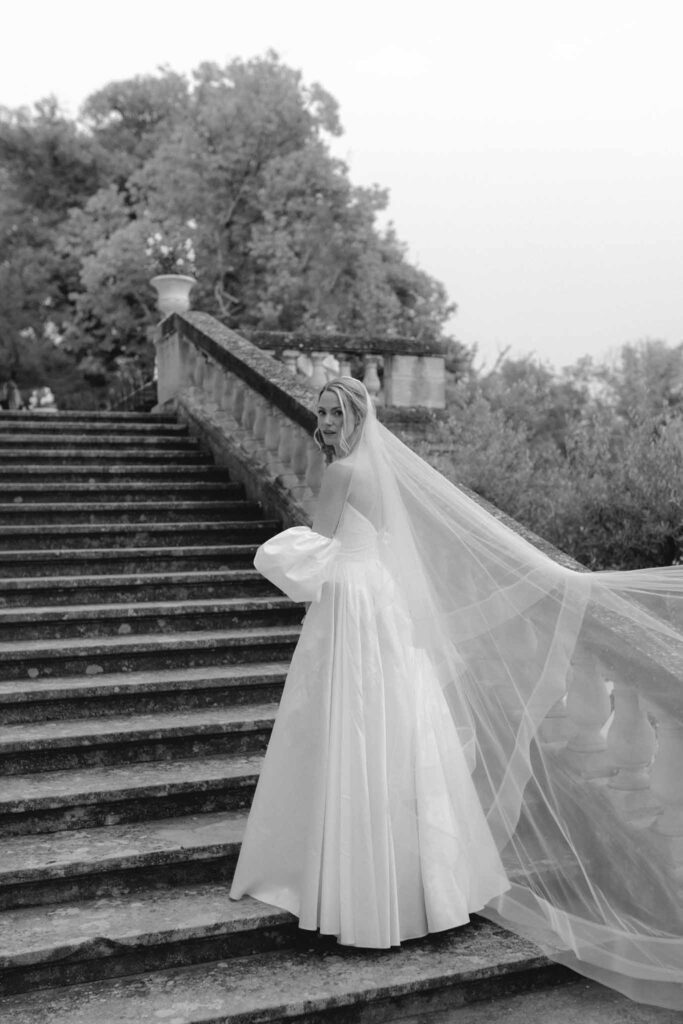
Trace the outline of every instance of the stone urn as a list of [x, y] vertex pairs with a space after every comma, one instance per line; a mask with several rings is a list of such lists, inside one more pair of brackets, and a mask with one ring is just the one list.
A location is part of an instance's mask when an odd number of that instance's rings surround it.
[[150, 282], [157, 292], [157, 308], [164, 317], [174, 312], [182, 313], [190, 310], [190, 293], [197, 280], [193, 276], [178, 274], [161, 274], [152, 278]]

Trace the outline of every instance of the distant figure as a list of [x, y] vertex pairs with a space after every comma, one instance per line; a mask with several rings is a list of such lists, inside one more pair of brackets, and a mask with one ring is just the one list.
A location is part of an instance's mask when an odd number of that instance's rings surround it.
[[20, 410], [26, 408], [22, 398], [21, 393], [16, 383], [13, 378], [10, 378], [6, 385], [6, 397], [7, 409], [12, 410]]

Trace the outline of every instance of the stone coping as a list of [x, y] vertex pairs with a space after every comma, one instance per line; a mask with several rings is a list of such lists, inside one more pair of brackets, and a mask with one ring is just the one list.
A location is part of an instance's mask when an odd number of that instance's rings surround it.
[[402, 336], [364, 336], [340, 332], [326, 333], [286, 332], [255, 330], [243, 330], [241, 335], [257, 346], [281, 352], [289, 349], [308, 353], [313, 352], [339, 352], [360, 354], [407, 355], [443, 355], [445, 346], [436, 339], [420, 339]]

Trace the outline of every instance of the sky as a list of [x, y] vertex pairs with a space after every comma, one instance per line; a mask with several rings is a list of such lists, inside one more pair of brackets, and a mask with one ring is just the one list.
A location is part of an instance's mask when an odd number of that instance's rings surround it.
[[598, 360], [611, 357], [623, 343], [656, 337], [674, 345], [683, 342], [683, 10], [680, 0], [449, 0], [347, 0], [342, 5], [310, 0], [166, 0], [120, 0], [109, 6], [74, 0], [33, 0], [6, 11], [4, 56], [0, 66], [0, 106], [17, 107], [54, 93], [73, 116], [86, 96], [110, 81], [153, 72], [162, 64], [187, 73], [204, 60], [223, 63], [276, 50], [286, 63], [302, 71], [305, 82], [320, 82], [339, 102], [344, 134], [332, 147], [347, 162], [355, 185], [379, 184], [390, 191], [389, 216], [414, 262], [443, 282], [458, 308], [449, 330], [466, 345], [477, 344], [481, 365], [491, 365], [499, 353], [532, 354], [558, 368], [589, 354]]

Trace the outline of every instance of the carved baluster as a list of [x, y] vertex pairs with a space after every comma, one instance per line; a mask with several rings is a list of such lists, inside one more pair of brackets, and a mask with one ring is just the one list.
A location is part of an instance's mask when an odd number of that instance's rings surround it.
[[568, 678], [567, 711], [573, 732], [567, 744], [566, 753], [573, 767], [585, 777], [598, 777], [611, 773], [607, 763], [604, 727], [611, 712], [610, 695], [597, 658], [589, 652], [583, 652], [581, 656], [573, 659]]
[[234, 389], [234, 376], [227, 371], [223, 370], [218, 380], [216, 390], [216, 403], [219, 411], [228, 415], [232, 415], [232, 396]]
[[248, 452], [252, 452], [256, 446], [253, 435], [253, 429], [257, 411], [257, 394], [247, 386], [242, 410], [241, 425], [244, 431], [244, 436], [242, 442], [243, 445]]
[[244, 381], [235, 376], [235, 382], [233, 394], [232, 410], [232, 414], [237, 423], [241, 425], [247, 393], [248, 389]]
[[238, 420], [238, 410], [241, 417], [241, 410], [238, 409], [238, 397], [241, 393], [241, 388], [243, 384], [237, 375], [231, 373], [226, 390], [226, 410], [233, 419]]
[[177, 344], [178, 372], [178, 388], [179, 390], [191, 384], [191, 362], [194, 349], [186, 339], [178, 335]]
[[291, 489], [297, 484], [297, 477], [293, 467], [296, 438], [296, 427], [289, 418], [280, 413], [279, 445], [277, 455], [283, 468], [279, 479], [284, 486]]
[[540, 726], [539, 736], [542, 742], [549, 744], [553, 743], [566, 742], [570, 729], [570, 724], [568, 719], [566, 695], [556, 701], [547, 714]]
[[273, 477], [277, 477], [282, 471], [283, 465], [279, 459], [278, 455], [280, 443], [280, 423], [281, 415], [274, 405], [267, 403], [266, 414], [266, 420], [263, 443], [268, 471]]
[[299, 354], [298, 350], [292, 349], [284, 349], [281, 354], [281, 361], [290, 372], [295, 377], [298, 373], [297, 361]]
[[255, 394], [254, 402], [255, 408], [255, 412], [252, 431], [253, 444], [253, 450], [260, 455], [266, 458], [266, 449], [265, 442], [269, 405], [268, 401], [261, 395]]
[[185, 343], [185, 358], [184, 362], [185, 376], [185, 383], [187, 387], [193, 387], [194, 383], [195, 363], [197, 359], [198, 355], [196, 348], [189, 343]]
[[327, 382], [328, 376], [323, 362], [329, 353], [323, 352], [311, 352], [312, 368], [312, 373], [310, 379], [311, 384], [318, 389], [322, 387]]
[[617, 771], [608, 781], [608, 791], [613, 803], [630, 816], [651, 812], [656, 803], [650, 791], [649, 769], [654, 757], [656, 742], [654, 731], [646, 714], [641, 706], [636, 687], [621, 678], [614, 683], [614, 714], [607, 736], [608, 764]]
[[226, 372], [220, 364], [214, 362], [213, 367], [213, 376], [211, 396], [217, 412], [222, 410], [225, 390], [226, 378]]
[[306, 483], [311, 492], [313, 499], [317, 496], [321, 484], [324, 467], [324, 462], [322, 454], [320, 450], [313, 440], [309, 438], [307, 458], [307, 462]]
[[352, 376], [351, 369], [351, 361], [348, 353], [339, 353], [337, 357], [339, 364], [339, 372], [340, 376]]
[[373, 401], [377, 404], [379, 397], [381, 388], [381, 384], [378, 372], [378, 365], [379, 357], [376, 355], [369, 354], [364, 356], [364, 371], [363, 382]]
[[204, 365], [204, 371], [201, 385], [205, 401], [210, 408], [217, 408], [217, 404], [215, 401], [215, 391], [218, 367], [211, 359], [206, 359]]
[[[657, 711], [657, 749], [650, 780], [653, 793], [661, 802], [663, 808], [655, 823], [655, 831], [661, 835], [672, 837], [683, 837], [683, 723], [669, 716]], [[681, 856], [683, 856], [683, 844], [681, 844]]]
[[308, 469], [308, 449], [310, 438], [306, 431], [298, 426], [293, 426], [293, 440], [292, 469], [296, 477], [296, 484], [292, 489], [298, 500], [302, 501], [311, 496], [306, 485], [306, 477]]
[[195, 356], [192, 377], [192, 384], [202, 390], [205, 370], [206, 356], [201, 352], [195, 349]]
[[655, 733], [647, 716], [641, 707], [636, 687], [624, 681], [614, 681], [614, 715], [607, 737], [607, 746], [610, 762], [618, 770], [610, 780], [609, 785], [616, 789], [632, 790], [649, 788], [650, 784], [648, 769], [652, 762], [656, 745]]

